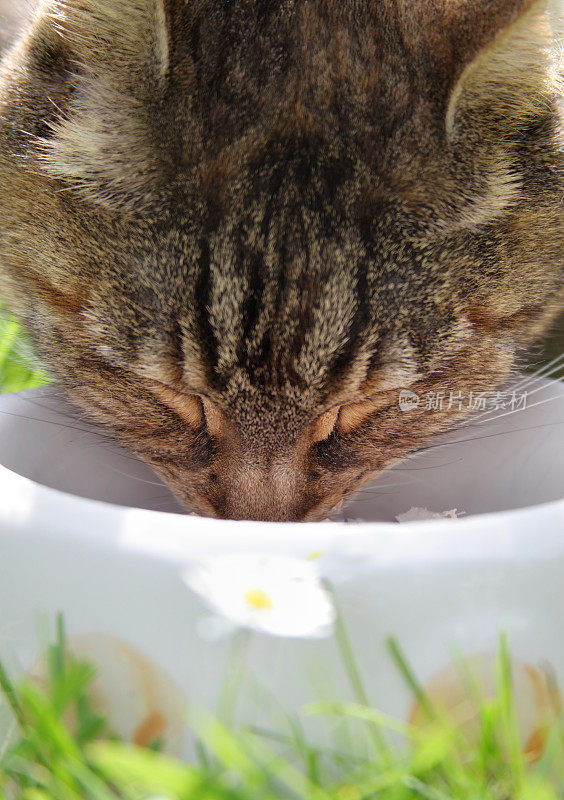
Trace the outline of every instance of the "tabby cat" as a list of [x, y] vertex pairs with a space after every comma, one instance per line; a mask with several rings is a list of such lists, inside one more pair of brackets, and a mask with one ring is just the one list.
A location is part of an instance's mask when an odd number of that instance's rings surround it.
[[0, 75], [0, 293], [32, 332], [42, 356], [71, 399], [158, 472], [190, 510], [215, 517], [297, 521], [323, 518], [372, 478], [456, 423], [467, 411], [447, 402], [440, 411], [418, 404], [403, 412], [397, 402], [401, 388], [419, 394], [489, 392], [505, 382], [527, 347], [549, 327], [564, 299], [564, 137], [559, 100], [558, 2], [546, 0], [44, 0], [3, 62]]

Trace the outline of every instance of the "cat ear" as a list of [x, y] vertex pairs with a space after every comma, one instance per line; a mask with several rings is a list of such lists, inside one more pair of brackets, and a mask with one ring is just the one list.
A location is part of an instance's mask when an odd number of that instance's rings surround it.
[[13, 71], [19, 81], [20, 106], [26, 108], [25, 130], [32, 132], [25, 155], [26, 162], [39, 172], [59, 180], [91, 201], [109, 208], [126, 211], [145, 208], [160, 202], [174, 172], [170, 134], [163, 110], [162, 98], [167, 86], [169, 66], [169, 21], [166, 11], [168, 0], [42, 0], [29, 30], [20, 44], [20, 69]]
[[143, 88], [150, 88], [147, 83], [162, 84], [169, 68], [169, 32], [164, 0], [41, 0], [38, 16], [43, 18], [46, 24], [56, 31], [72, 52], [77, 62], [87, 70], [103, 76], [111, 82], [116, 81], [135, 92]]
[[442, 1], [444, 19], [442, 30], [450, 30], [452, 34], [446, 45], [439, 42], [441, 26], [437, 25], [428, 35], [429, 44], [434, 44], [437, 58], [446, 78], [447, 94], [445, 121], [448, 137], [454, 140], [470, 113], [480, 120], [481, 135], [500, 132], [508, 127], [523, 124], [547, 107], [556, 95], [559, 81], [554, 26], [550, 19], [551, 10], [556, 13], [562, 8], [560, 0], [456, 0], [448, 2]]

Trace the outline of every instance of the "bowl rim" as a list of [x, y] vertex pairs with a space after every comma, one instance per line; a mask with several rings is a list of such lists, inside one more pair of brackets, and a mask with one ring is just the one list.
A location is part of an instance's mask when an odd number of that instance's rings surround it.
[[317, 552], [342, 558], [367, 558], [368, 562], [379, 567], [393, 564], [502, 560], [520, 562], [564, 558], [564, 498], [518, 509], [470, 515], [456, 519], [415, 521], [401, 524], [383, 521], [271, 522], [217, 519], [121, 506], [77, 496], [36, 483], [0, 465], [0, 496], [8, 499], [0, 504], [0, 544], [24, 537], [31, 541], [54, 542], [110, 552], [117, 550], [179, 564], [237, 552], [291, 555], [306, 558]]

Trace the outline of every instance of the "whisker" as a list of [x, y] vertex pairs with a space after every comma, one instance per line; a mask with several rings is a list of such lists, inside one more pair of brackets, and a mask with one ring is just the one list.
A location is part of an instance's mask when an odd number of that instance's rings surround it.
[[545, 370], [537, 376], [531, 376], [530, 379], [522, 382], [516, 386], [509, 387], [514, 391], [521, 391], [528, 386], [536, 384], [558, 372], [564, 368], [564, 353], [561, 357], [562, 361], [561, 361], [548, 370], [549, 365], [546, 365]]
[[479, 441], [515, 433], [532, 431], [547, 427], [551, 427], [564, 424], [564, 419], [560, 422], [544, 423], [530, 427], [520, 428], [514, 428], [510, 430], [499, 431], [495, 433], [472, 437], [472, 436], [462, 439], [439, 443], [429, 445], [422, 449], [419, 453], [423, 454], [427, 451], [469, 442]]
[[[530, 410], [547, 402], [551, 402], [559, 399], [564, 401], [564, 394], [558, 394], [546, 399], [537, 401], [531, 405], [527, 405], [522, 408], [516, 408], [505, 411], [493, 417], [487, 417], [472, 421], [467, 421], [460, 426], [460, 428], [468, 428], [475, 424], [476, 425], [481, 425], [485, 423], [492, 423], [499, 419], [516, 413]], [[547, 387], [539, 387], [541, 388], [527, 394], [528, 397]]]
[[[5, 344], [22, 356], [29, 362], [41, 363], [31, 344], [28, 340], [21, 324], [16, 318], [0, 306], [0, 336], [4, 339], [9, 336], [9, 343]], [[12, 354], [3, 356], [8, 360], [12, 360]]]
[[[38, 395], [26, 399], [26, 401], [43, 410], [63, 416], [69, 417], [73, 422], [82, 422], [94, 431], [97, 431], [98, 427], [91, 417], [87, 415], [84, 411], [77, 406], [69, 404], [66, 410], [61, 410], [59, 402], [63, 398], [62, 395], [52, 396], [50, 387], [44, 387], [47, 393], [41, 393], [41, 387]], [[52, 400], [55, 402], [40, 402], [40, 400]]]
[[[473, 416], [469, 419], [464, 420], [459, 423], [458, 427], [461, 428], [474, 424], [482, 424], [482, 422], [488, 422], [493, 421], [501, 416], [506, 416], [507, 413], [513, 413], [535, 407], [536, 403], [531, 406], [527, 404], [523, 408], [517, 407], [494, 417], [487, 416], [493, 413], [493, 410], [487, 410]], [[521, 394], [525, 396], [525, 400], [540, 391], [551, 388], [552, 387], [544, 385], [523, 393]], [[554, 396], [552, 399], [564, 398], [564, 394]]]
[[125, 472], [118, 469], [114, 467], [108, 465], [103, 469], [115, 472], [115, 473], [120, 475], [145, 484], [156, 486], [162, 488], [166, 488], [162, 482], [148, 480]]
[[547, 363], [542, 363], [539, 368], [536, 372], [529, 375], [525, 374], [521, 376], [525, 379], [532, 377], [540, 372], [544, 369], [552, 367], [556, 362], [564, 358], [564, 352], [560, 353]]
[[430, 469], [435, 468], [448, 466], [453, 464], [458, 463], [462, 460], [462, 457], [451, 461], [439, 464], [426, 465], [422, 467], [401, 467], [397, 466], [393, 467], [394, 471], [401, 472], [408, 472], [421, 471]]
[[[83, 422], [86, 427], [80, 427], [80, 424], [72, 425], [53, 420], [42, 419], [6, 411], [0, 409], [0, 413], [17, 418], [25, 419], [29, 421], [42, 422], [52, 425], [57, 425], [63, 428], [80, 432], [86, 436], [91, 435], [97, 440], [91, 443], [83, 443], [85, 448], [91, 447], [112, 449], [118, 447], [123, 450], [122, 446], [112, 433], [97, 428], [87, 416], [80, 413], [79, 408], [69, 416], [78, 423]], [[115, 454], [125, 460], [137, 463], [144, 460], [132, 452], [130, 453], [126, 450]], [[42, 404], [36, 400], [29, 399], [28, 402], [44, 410], [59, 413], [57, 409], [51, 406]]]
[[[388, 496], [392, 493], [390, 491], [386, 491], [374, 490], [354, 496], [350, 502], [358, 502], [371, 501], [373, 497]], [[391, 488], [397, 490], [403, 488], [399, 485], [390, 487]]]
[[4, 415], [20, 419], [53, 425], [64, 428], [81, 432], [82, 433], [92, 433], [92, 435], [99, 436], [102, 438], [110, 438], [109, 435], [99, 431], [93, 430], [89, 431], [85, 429], [65, 423], [33, 417], [21, 414], [10, 412], [0, 409], [0, 413]]
[[[32, 349], [28, 343], [19, 335], [15, 335], [10, 330], [10, 324], [5, 322], [0, 316], [0, 337], [3, 341], [3, 345], [8, 351], [2, 356], [2, 360], [7, 361], [14, 361], [20, 363], [14, 356], [20, 356], [24, 366], [30, 367], [40, 363], [44, 371], [46, 369], [45, 365]], [[4, 341], [10, 336], [9, 342]]]
[[[159, 495], [152, 497], [145, 498], [145, 502], [154, 504], [156, 506], [162, 506], [176, 499], [174, 497], [171, 493], [170, 495]], [[182, 511], [178, 511], [173, 513], [182, 513]], [[188, 515], [188, 512], [185, 514]]]
[[546, 377], [546, 371], [554, 367], [558, 364], [564, 366], [564, 353], [562, 353], [546, 364], [543, 364], [540, 368], [530, 375], [521, 376], [522, 380], [518, 383], [510, 386], [514, 390], [519, 389], [535, 380], [539, 380]]
[[87, 443], [82, 444], [84, 448], [93, 448], [110, 450], [114, 449], [114, 455], [125, 460], [137, 463], [144, 460], [142, 458], [135, 455], [134, 453], [128, 454], [127, 451], [123, 452], [115, 452], [115, 447], [122, 447], [117, 440], [111, 438], [107, 441]]
[[[536, 385], [537, 387], [520, 393], [529, 396], [543, 390], [551, 387], [553, 383], [564, 384], [564, 376], [555, 378], [547, 385], [544, 380], [555, 372], [564, 369], [564, 365], [560, 365], [554, 370], [542, 376], [542, 379], [536, 379], [532, 385]], [[542, 381], [542, 385], [537, 385]]]
[[355, 497], [358, 499], [364, 494], [378, 494], [379, 489], [388, 488], [399, 488], [401, 485], [401, 483], [397, 482], [392, 484], [384, 484], [380, 486], [376, 487], [372, 486], [369, 486], [365, 489], [361, 489]]
[[27, 356], [18, 357], [13, 354], [8, 355], [4, 355], [0, 357], [0, 365], [9, 363], [10, 364], [14, 364], [25, 369], [46, 381], [50, 381], [51, 379], [45, 366], [42, 362], [38, 360], [34, 361]]
[[[364, 498], [360, 496], [354, 496], [349, 500], [346, 501], [345, 508], [350, 508], [351, 503], [362, 502], [372, 502], [372, 497], [368, 496]], [[374, 495], [381, 497], [387, 497], [393, 494], [390, 492], [380, 491], [382, 492], [374, 492]]]

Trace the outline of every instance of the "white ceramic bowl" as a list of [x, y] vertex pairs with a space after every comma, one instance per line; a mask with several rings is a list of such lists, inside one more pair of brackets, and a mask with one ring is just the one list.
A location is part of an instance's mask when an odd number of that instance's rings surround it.
[[[405, 716], [411, 702], [384, 645], [387, 635], [396, 636], [422, 682], [449, 661], [449, 647], [456, 645], [468, 654], [495, 650], [499, 630], [508, 631], [514, 653], [529, 664], [547, 660], [564, 677], [564, 640], [561, 621], [564, 598], [564, 385], [550, 381], [528, 383], [524, 377], [518, 391], [527, 393], [526, 408], [510, 414], [503, 411], [482, 416], [381, 477], [346, 509], [345, 518], [367, 521], [297, 524], [221, 521], [185, 515], [153, 471], [87, 423], [50, 387], [0, 398], [0, 655], [16, 670], [28, 670], [36, 657], [38, 622], [63, 610], [69, 635], [104, 634], [129, 643], [165, 671], [186, 698], [189, 708], [216, 709], [229, 641], [209, 621], [209, 607], [183, 582], [182, 573], [207, 559], [232, 554], [287, 556], [303, 562], [315, 552], [318, 571], [334, 586], [371, 700], [384, 711]], [[247, 668], [290, 711], [328, 691], [332, 698], [350, 698], [334, 639], [283, 638], [254, 633]], [[441, 511], [455, 507], [467, 513], [462, 519], [396, 524], [393, 518], [413, 505]], [[253, 720], [260, 712], [249, 702], [241, 713]], [[317, 669], [323, 681], [311, 678]]]

